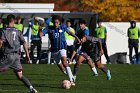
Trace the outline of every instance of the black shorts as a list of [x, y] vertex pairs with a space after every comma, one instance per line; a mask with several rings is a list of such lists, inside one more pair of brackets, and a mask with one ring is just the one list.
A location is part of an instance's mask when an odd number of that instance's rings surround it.
[[1, 56], [0, 61], [0, 72], [2, 72], [9, 68], [13, 69], [15, 71], [21, 71], [22, 70], [22, 66], [20, 62], [20, 55], [17, 53], [9, 53], [11, 54], [3, 55]]

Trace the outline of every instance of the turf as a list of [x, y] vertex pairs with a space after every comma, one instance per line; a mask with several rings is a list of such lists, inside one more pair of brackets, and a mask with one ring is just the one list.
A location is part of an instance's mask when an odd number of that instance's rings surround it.
[[[47, 65], [45, 64], [33, 65], [24, 64], [23, 67], [24, 75], [29, 78], [32, 83], [34, 86], [39, 92], [40, 93], [140, 93], [140, 65], [107, 65], [108, 68], [110, 68], [112, 74], [112, 78], [110, 81], [106, 80], [106, 78], [105, 74], [98, 69], [99, 76], [97, 77], [92, 76], [92, 74], [88, 66], [86, 65], [81, 65], [77, 77], [76, 85], [75, 87], [71, 87], [71, 89], [67, 90], [61, 88], [60, 86], [61, 81], [65, 79], [68, 79], [66, 75], [62, 74], [56, 65]], [[0, 74], [0, 93], [28, 93], [28, 91], [26, 87], [21, 83], [23, 82], [18, 81], [14, 74], [13, 74], [12, 70], [8, 70], [7, 72], [3, 73]], [[73, 68], [73, 65], [71, 65], [71, 68]]]

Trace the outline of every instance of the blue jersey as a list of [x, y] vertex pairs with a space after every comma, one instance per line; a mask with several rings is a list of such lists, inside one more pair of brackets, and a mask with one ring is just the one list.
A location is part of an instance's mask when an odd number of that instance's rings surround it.
[[77, 34], [81, 32], [85, 32], [83, 33], [87, 36], [89, 36], [89, 32], [90, 32], [88, 28], [86, 26], [86, 28], [82, 30], [83, 29], [79, 29], [77, 33]]
[[56, 28], [53, 26], [48, 26], [48, 27], [42, 30], [43, 34], [48, 34], [49, 38], [51, 42], [51, 52], [56, 52], [60, 50], [61, 49], [66, 49], [67, 44], [66, 43], [65, 37], [64, 36], [64, 32], [67, 31], [68, 31], [66, 27], [64, 26], [60, 26], [57, 28]]

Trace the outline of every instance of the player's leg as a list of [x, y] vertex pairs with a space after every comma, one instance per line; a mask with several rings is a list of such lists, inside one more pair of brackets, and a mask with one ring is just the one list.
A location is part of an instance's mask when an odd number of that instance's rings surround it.
[[35, 46], [34, 42], [36, 41], [32, 40], [31, 43], [30, 56], [31, 62], [30, 60], [31, 65], [34, 57], [34, 52]]
[[24, 76], [23, 77], [22, 71], [18, 70], [19, 71], [14, 71], [16, 74], [17, 78], [23, 82], [25, 86], [29, 89], [31, 93], [38, 93], [36, 89], [34, 88], [33, 87], [29, 80]]
[[130, 63], [132, 63], [133, 65], [132, 58], [133, 46], [131, 42], [129, 42], [129, 55]]
[[61, 61], [66, 70], [67, 76], [68, 74], [69, 79], [71, 82], [72, 86], [75, 86], [73, 75], [71, 69], [68, 64], [67, 62], [66, 51], [67, 50], [64, 49], [60, 50]]
[[65, 68], [62, 63], [58, 63], [60, 64], [57, 64], [58, 68], [60, 69], [62, 73], [67, 74]]
[[37, 60], [36, 64], [40, 64], [39, 63], [41, 56], [41, 47], [42, 43], [41, 40], [38, 40], [37, 49]]
[[86, 59], [82, 56], [80, 54], [77, 58], [76, 64], [74, 66], [73, 74], [75, 77], [77, 73], [81, 63]]
[[107, 76], [107, 80], [110, 80], [111, 79], [111, 75], [110, 70], [105, 67], [105, 65], [101, 64], [100, 60], [99, 59], [96, 63], [96, 66], [104, 72]]
[[28, 79], [23, 75], [22, 71], [22, 67], [20, 61], [20, 55], [18, 54], [14, 54], [13, 57], [15, 60], [12, 60], [13, 62], [10, 67], [13, 69], [14, 69], [14, 71], [18, 79], [23, 82], [25, 86], [29, 89], [31, 93], [38, 93], [36, 89], [34, 89], [32, 85]]
[[134, 48], [136, 56], [136, 60], [138, 64], [139, 58], [138, 50], [139, 46], [138, 42], [135, 42]]
[[88, 64], [92, 71], [94, 76], [98, 76], [98, 73], [94, 64], [92, 59], [90, 58], [88, 58]]
[[108, 55], [108, 52], [106, 43], [102, 43], [102, 47], [104, 52], [105, 57], [107, 61], [107, 63], [111, 64], [110, 61], [110, 59]]

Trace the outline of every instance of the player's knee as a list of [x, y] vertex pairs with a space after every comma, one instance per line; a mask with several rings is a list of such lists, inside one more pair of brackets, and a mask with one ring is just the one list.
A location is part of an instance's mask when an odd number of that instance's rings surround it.
[[16, 74], [18, 79], [22, 79], [23, 76], [22, 71], [23, 70], [18, 70], [14, 71]]
[[98, 67], [97, 68], [101, 69], [102, 67], [102, 65], [100, 64], [96, 66]]

